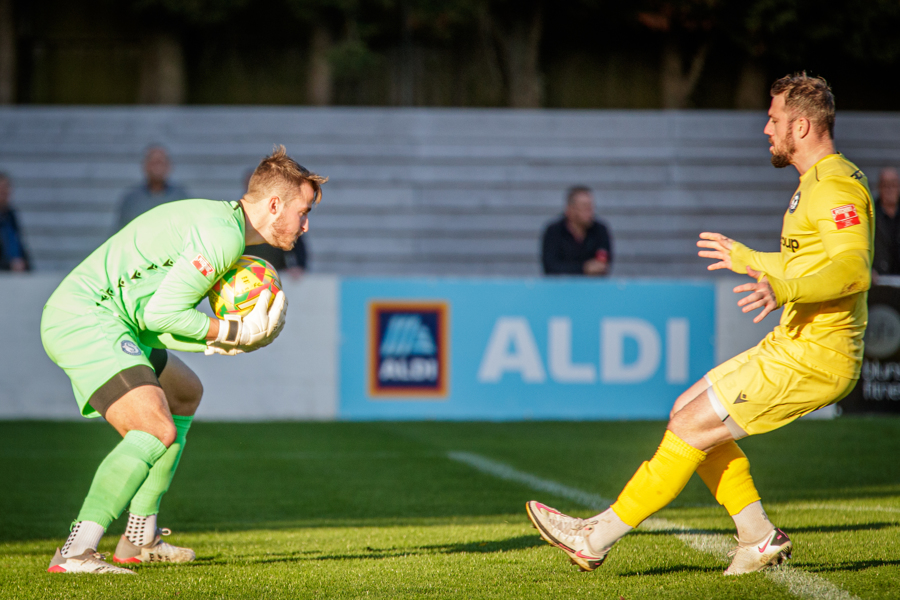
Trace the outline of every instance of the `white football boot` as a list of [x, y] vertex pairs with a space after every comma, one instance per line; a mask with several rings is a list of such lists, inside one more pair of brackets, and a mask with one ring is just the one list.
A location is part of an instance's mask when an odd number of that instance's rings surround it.
[[147, 545], [139, 546], [131, 542], [125, 535], [121, 536], [116, 548], [113, 559], [117, 563], [133, 563], [166, 562], [181, 563], [194, 561], [196, 557], [195, 553], [192, 549], [175, 546], [161, 540], [161, 536], [167, 536], [171, 534], [170, 529], [157, 529], [155, 539]]
[[69, 557], [63, 557], [58, 547], [47, 571], [51, 573], [83, 573], [106, 574], [136, 574], [132, 570], [112, 565], [106, 562], [103, 555], [92, 549], [87, 550], [79, 556]]
[[572, 563], [578, 566], [581, 571], [592, 571], [602, 564], [611, 548], [596, 550], [589, 545], [588, 537], [592, 532], [597, 521], [570, 517], [557, 510], [536, 501], [529, 501], [526, 505], [527, 514], [543, 539], [552, 545], [564, 551]]
[[792, 542], [784, 532], [779, 529], [775, 528], [758, 544], [745, 544], [741, 543], [733, 550], [727, 554], [733, 557], [731, 565], [724, 572], [725, 576], [750, 573], [781, 564], [784, 560], [792, 558]]

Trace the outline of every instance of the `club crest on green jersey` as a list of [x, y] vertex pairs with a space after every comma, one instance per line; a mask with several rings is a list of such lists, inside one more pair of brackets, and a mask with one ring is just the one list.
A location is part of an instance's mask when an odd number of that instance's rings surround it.
[[790, 201], [789, 208], [789, 213], [794, 213], [799, 203], [801, 196], [801, 192], [797, 191]]
[[123, 340], [120, 345], [122, 351], [127, 354], [132, 356], [136, 356], [142, 354], [140, 349], [133, 341], [127, 340]]

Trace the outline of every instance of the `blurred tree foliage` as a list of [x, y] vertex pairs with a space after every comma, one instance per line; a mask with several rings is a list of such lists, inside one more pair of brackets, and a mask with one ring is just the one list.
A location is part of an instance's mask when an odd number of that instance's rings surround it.
[[[102, 98], [104, 56], [115, 55], [119, 71], [129, 59], [135, 62], [134, 100], [148, 103], [213, 102], [285, 102], [324, 105], [337, 104], [442, 105], [536, 107], [549, 106], [653, 106], [671, 108], [714, 106], [758, 109], [766, 104], [769, 81], [789, 71], [808, 69], [854, 89], [878, 77], [881, 95], [873, 107], [898, 109], [896, 83], [877, 76], [896, 70], [900, 57], [900, 0], [850, 0], [827, 8], [818, 0], [636, 0], [628, 4], [605, 0], [441, 0], [275, 0], [265, 3], [229, 0], [1, 0], [0, 31], [13, 31], [16, 43], [0, 47], [0, 79], [7, 100], [51, 102], [76, 99], [78, 80], [67, 73], [64, 49], [82, 43], [82, 53], [99, 58], [81, 68], [95, 80], [85, 97]], [[850, 101], [865, 107], [866, 92], [856, 90]], [[63, 14], [87, 14], [83, 19], [64, 21]], [[124, 92], [118, 88], [108, 101], [119, 101]], [[127, 83], [122, 77], [110, 77], [121, 87]]]

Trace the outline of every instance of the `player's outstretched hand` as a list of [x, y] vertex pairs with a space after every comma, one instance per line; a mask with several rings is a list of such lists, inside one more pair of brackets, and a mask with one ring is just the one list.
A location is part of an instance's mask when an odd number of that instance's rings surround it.
[[773, 291], [765, 276], [751, 268], [747, 266], [747, 271], [748, 275], [759, 281], [745, 284], [736, 287], [732, 290], [736, 293], [751, 292], [751, 293], [739, 300], [737, 304], [742, 308], [742, 312], [747, 313], [758, 308], [762, 309], [760, 313], [753, 319], [754, 324], [762, 321], [769, 313], [778, 308], [777, 301]]
[[698, 251], [700, 257], [716, 259], [718, 262], [707, 266], [707, 270], [731, 269], [732, 265], [730, 255], [733, 240], [719, 233], [704, 232], [700, 234], [700, 241], [697, 242], [697, 247], [709, 249]]
[[267, 289], [260, 294], [254, 307], [246, 317], [242, 318], [237, 315], [226, 315], [224, 320], [220, 322], [218, 337], [213, 341], [208, 343], [206, 354], [219, 354], [232, 355], [252, 351], [270, 344], [278, 335], [284, 326], [287, 303], [284, 293], [279, 291], [269, 308], [270, 300], [272, 296], [271, 290]]

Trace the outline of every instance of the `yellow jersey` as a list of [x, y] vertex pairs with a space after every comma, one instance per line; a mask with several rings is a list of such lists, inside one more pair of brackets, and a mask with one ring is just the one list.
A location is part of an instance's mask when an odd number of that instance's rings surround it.
[[731, 249], [732, 271], [745, 274], [747, 266], [764, 273], [774, 292], [779, 306], [784, 306], [781, 320], [774, 332], [774, 342], [785, 342], [784, 347], [799, 360], [830, 373], [851, 378], [859, 378], [863, 352], [863, 338], [867, 321], [867, 291], [870, 287], [874, 229], [873, 204], [866, 177], [855, 165], [839, 154], [829, 154], [804, 173], [784, 215], [780, 253], [757, 253], [737, 242]]

